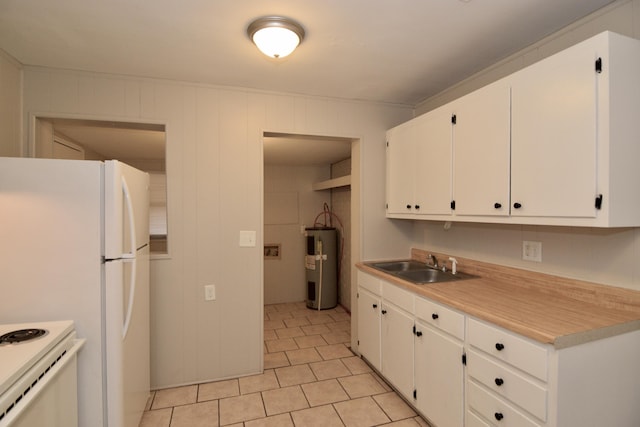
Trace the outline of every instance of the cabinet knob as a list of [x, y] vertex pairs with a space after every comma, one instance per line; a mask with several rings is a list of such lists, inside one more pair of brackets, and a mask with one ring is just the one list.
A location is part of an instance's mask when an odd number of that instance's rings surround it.
[[420, 337], [424, 334], [420, 331], [417, 331], [416, 334], [419, 338]]
[[501, 203], [497, 203], [497, 201], [494, 205], [495, 210], [496, 209], [500, 209], [502, 207]]
[[407, 204], [406, 207], [407, 209], [411, 209], [411, 205], [409, 204]]
[[504, 384], [504, 380], [501, 378], [495, 378], [495, 383], [498, 387]]
[[374, 309], [378, 307], [378, 305], [376, 304], [372, 304], [372, 306]]
[[431, 317], [432, 317], [433, 320], [435, 320], [439, 318], [439, 315], [437, 313], [433, 313]]
[[499, 421], [503, 419], [504, 417], [504, 415], [502, 413], [498, 412], [497, 411], [494, 415], [495, 419]]
[[383, 314], [386, 314], [387, 312], [387, 311], [383, 309], [382, 311], [381, 309], [381, 313]]
[[498, 351], [502, 351], [504, 348], [505, 347], [504, 344], [500, 343], [496, 343], [495, 346], [496, 350]]
[[515, 204], [513, 205], [515, 209], [520, 209], [522, 207], [521, 203], [515, 202], [517, 203], [513, 203]]
[[418, 210], [420, 209], [420, 205], [415, 205], [415, 209]]

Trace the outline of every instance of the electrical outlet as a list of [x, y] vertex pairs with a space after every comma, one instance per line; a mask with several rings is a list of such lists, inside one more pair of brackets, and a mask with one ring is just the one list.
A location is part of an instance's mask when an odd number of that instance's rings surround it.
[[240, 231], [239, 242], [239, 246], [242, 247], [255, 247], [256, 245], [256, 231]]
[[537, 262], [542, 262], [542, 243], [534, 241], [523, 241], [522, 252], [522, 259], [525, 260]]
[[215, 290], [215, 285], [206, 285], [204, 286], [205, 294], [205, 301], [211, 301], [216, 299]]

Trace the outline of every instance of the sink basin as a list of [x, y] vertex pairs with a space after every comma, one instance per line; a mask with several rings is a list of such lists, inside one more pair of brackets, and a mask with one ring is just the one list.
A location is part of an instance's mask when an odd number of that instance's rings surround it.
[[444, 272], [420, 262], [411, 260], [402, 260], [400, 261], [376, 262], [368, 264], [372, 267], [387, 273], [416, 284], [421, 284], [441, 282], [447, 282], [474, 278], [475, 276], [459, 272], [455, 275], [450, 272]]
[[443, 282], [453, 281], [471, 278], [474, 276], [462, 273], [453, 274], [430, 268], [420, 270], [404, 271], [395, 274], [399, 277], [412, 282], [420, 284], [426, 283]]
[[408, 260], [406, 261], [395, 261], [372, 263], [371, 266], [375, 268], [383, 271], [392, 273], [397, 272], [420, 270], [427, 268], [426, 264], [415, 261]]

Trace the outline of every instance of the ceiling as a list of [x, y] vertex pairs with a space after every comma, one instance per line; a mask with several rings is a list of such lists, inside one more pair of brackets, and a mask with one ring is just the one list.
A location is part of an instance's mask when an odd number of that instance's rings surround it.
[[56, 134], [61, 134], [72, 141], [101, 155], [106, 159], [135, 160], [143, 159], [148, 160], [165, 160], [165, 130], [163, 125], [87, 120], [65, 119], [45, 119], [52, 123]]
[[333, 138], [297, 135], [275, 134], [267, 134], [263, 139], [263, 153], [264, 163], [272, 165], [305, 166], [309, 165], [320, 166], [330, 165], [351, 157], [351, 140], [346, 138]]
[[[0, 0], [0, 47], [23, 64], [168, 79], [291, 93], [403, 104], [413, 106], [461, 80], [611, 2], [607, 0], [240, 0]], [[272, 60], [261, 54], [246, 36], [246, 27], [254, 18], [275, 14], [290, 16], [302, 24], [308, 34], [297, 51], [287, 58]]]

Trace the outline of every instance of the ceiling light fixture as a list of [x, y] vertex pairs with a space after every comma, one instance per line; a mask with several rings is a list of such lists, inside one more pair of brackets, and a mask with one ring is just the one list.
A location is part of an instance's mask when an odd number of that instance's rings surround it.
[[247, 33], [249, 37], [264, 54], [272, 58], [283, 58], [292, 53], [303, 40], [305, 35], [305, 32], [302, 26], [296, 22], [288, 18], [279, 16], [269, 16], [256, 19], [247, 27]]

